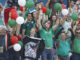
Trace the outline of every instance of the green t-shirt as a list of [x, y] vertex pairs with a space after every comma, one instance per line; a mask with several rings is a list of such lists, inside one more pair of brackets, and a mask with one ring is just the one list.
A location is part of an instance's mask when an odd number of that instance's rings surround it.
[[48, 30], [48, 31], [42, 28], [43, 29], [39, 30], [40, 34], [40, 37], [44, 39], [45, 41], [45, 47], [51, 47], [52, 49], [53, 45], [53, 40], [52, 35], [53, 37], [52, 30], [53, 32], [52, 28]]
[[23, 29], [27, 30], [26, 31], [26, 35], [29, 36], [30, 36], [30, 33], [31, 29], [35, 27], [35, 25], [33, 21], [29, 22], [27, 22], [23, 25]]
[[80, 38], [75, 37], [77, 38], [74, 39], [73, 46], [73, 52], [80, 54]]
[[59, 38], [56, 42], [58, 43], [59, 40], [59, 48], [57, 48], [57, 54], [63, 56], [68, 56], [70, 51], [70, 43], [71, 39], [66, 39], [68, 40], [63, 41]]

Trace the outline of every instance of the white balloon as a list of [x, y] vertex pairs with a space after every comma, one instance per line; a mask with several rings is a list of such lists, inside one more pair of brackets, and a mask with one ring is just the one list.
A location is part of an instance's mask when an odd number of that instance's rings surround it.
[[26, 0], [18, 0], [18, 4], [21, 6], [25, 6], [26, 4]]
[[16, 23], [19, 24], [23, 24], [24, 22], [24, 18], [19, 16], [16, 20]]
[[63, 9], [62, 12], [62, 14], [65, 15], [63, 16], [68, 15], [68, 13], [69, 13], [67, 9]]
[[21, 45], [17, 43], [18, 44], [14, 44], [13, 47], [13, 49], [16, 51], [20, 51], [21, 49]]

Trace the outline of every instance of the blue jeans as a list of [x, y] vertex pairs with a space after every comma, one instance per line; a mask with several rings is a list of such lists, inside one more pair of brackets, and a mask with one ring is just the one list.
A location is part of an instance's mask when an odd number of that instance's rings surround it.
[[42, 59], [40, 60], [46, 60], [48, 57], [48, 60], [54, 60], [54, 54], [52, 49], [45, 49], [42, 53]]
[[20, 58], [19, 53], [14, 51], [12, 47], [8, 52], [9, 54], [9, 60], [20, 60]]
[[12, 49], [11, 49], [7, 51], [1, 54], [0, 53], [0, 58], [4, 59], [5, 60], [20, 60], [19, 54]]
[[0, 53], [0, 59], [7, 60], [9, 60], [9, 53], [7, 52], [3, 52], [5, 53]]
[[80, 54], [73, 53], [72, 58], [72, 60], [80, 60]]
[[68, 56], [59, 56], [61, 55], [58, 56], [60, 60], [70, 60]]

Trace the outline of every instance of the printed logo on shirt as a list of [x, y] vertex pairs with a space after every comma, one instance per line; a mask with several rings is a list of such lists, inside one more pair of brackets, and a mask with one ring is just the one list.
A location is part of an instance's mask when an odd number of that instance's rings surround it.
[[26, 44], [25, 47], [25, 52], [24, 53], [26, 57], [36, 58], [37, 51], [38, 47], [38, 43], [30, 42]]

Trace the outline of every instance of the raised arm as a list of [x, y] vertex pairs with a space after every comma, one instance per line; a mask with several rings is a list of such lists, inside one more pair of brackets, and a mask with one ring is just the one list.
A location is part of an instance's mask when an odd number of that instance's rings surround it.
[[74, 33], [73, 33], [72, 29], [68, 29], [71, 33], [71, 40], [73, 41], [75, 37]]
[[64, 24], [65, 20], [66, 22], [67, 16], [63, 16], [63, 19], [62, 24]]
[[[16, 29], [17, 27], [16, 31], [16, 35], [19, 35], [20, 34], [20, 30], [21, 26], [20, 24], [16, 24]], [[25, 7], [23, 7], [22, 15], [23, 19], [25, 15]], [[24, 29], [23, 34], [24, 36], [25, 31]]]
[[41, 21], [43, 17], [43, 14], [41, 10], [38, 12], [40, 12], [39, 15], [39, 17], [37, 21], [37, 26], [39, 30], [42, 29]]
[[73, 27], [73, 32], [75, 35], [76, 26], [77, 28], [78, 21], [76, 21], [74, 26]]
[[39, 17], [38, 18], [37, 22], [37, 26], [39, 30], [42, 29], [42, 25], [41, 22], [43, 18], [43, 13], [41, 9], [41, 5], [39, 5], [39, 9], [40, 9], [38, 12]]
[[47, 5], [46, 3], [46, 7], [48, 7], [50, 3], [50, 0], [48, 0]]

